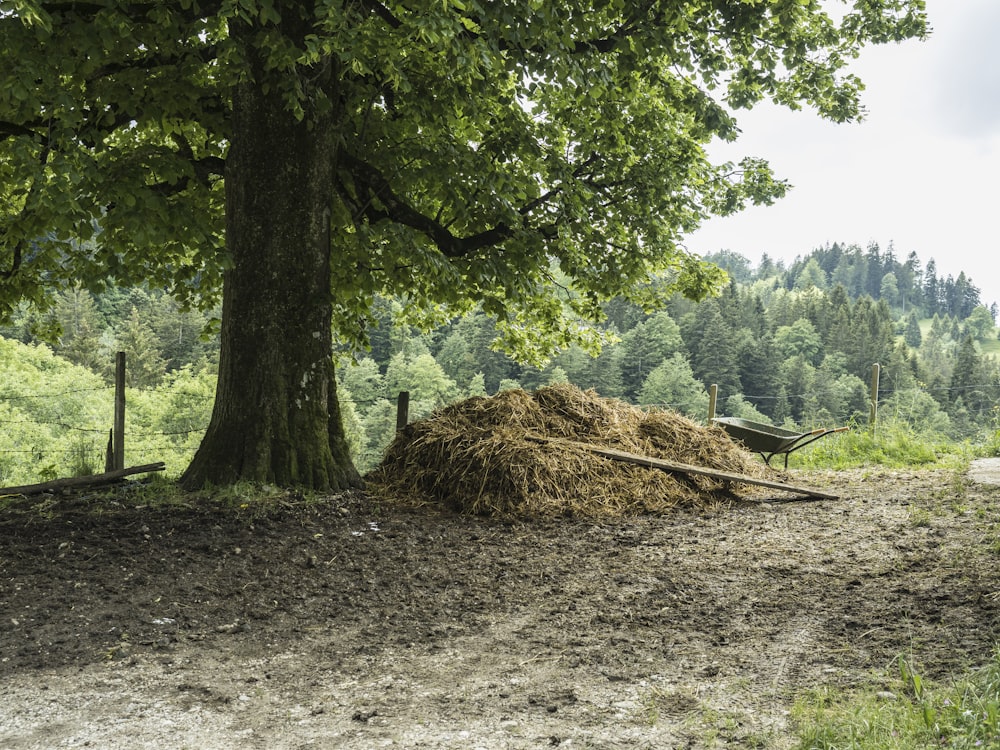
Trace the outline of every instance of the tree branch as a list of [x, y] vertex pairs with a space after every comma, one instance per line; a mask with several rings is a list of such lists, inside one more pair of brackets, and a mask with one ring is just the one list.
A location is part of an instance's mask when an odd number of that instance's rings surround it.
[[[394, 191], [389, 181], [376, 167], [353, 155], [343, 151], [338, 154], [341, 164], [350, 174], [358, 194], [351, 195], [342, 182], [339, 187], [344, 199], [354, 206], [356, 218], [364, 217], [371, 222], [392, 221], [416, 230], [428, 237], [446, 257], [455, 258], [463, 257], [483, 248], [497, 245], [513, 236], [517, 228], [502, 222], [491, 228], [475, 234], [461, 237], [451, 232], [446, 224], [442, 224], [440, 214], [432, 218], [418, 211]], [[563, 187], [554, 187], [520, 207], [517, 212], [524, 219], [563, 192]], [[578, 179], [584, 176], [590, 167], [599, 161], [599, 154], [593, 153], [575, 167], [572, 175]], [[553, 239], [557, 233], [558, 221], [534, 227], [530, 229], [545, 240]], [[601, 190], [619, 185], [615, 182], [603, 184], [587, 179], [587, 184]]]
[[0, 139], [22, 136], [32, 136], [40, 134], [35, 128], [41, 128], [46, 126], [44, 122], [23, 124], [4, 121], [0, 121]]
[[[151, 11], [161, 8], [161, 4], [155, 2], [111, 5], [97, 2], [83, 2], [74, 0], [59, 2], [41, 2], [41, 9], [51, 15], [74, 15], [85, 21], [92, 21], [97, 14], [111, 10], [115, 10], [130, 20], [144, 20]], [[216, 15], [221, 11], [221, 0], [204, 0], [192, 4], [191, 9], [184, 11], [175, 6], [172, 12], [189, 21]]]
[[[430, 238], [446, 257], [461, 257], [481, 247], [497, 244], [512, 235], [511, 228], [502, 224], [479, 234], [461, 238], [451, 233], [446, 227], [415, 209], [395, 193], [388, 180], [377, 168], [346, 152], [341, 152], [339, 156], [341, 163], [350, 172], [355, 184], [363, 187], [366, 192], [363, 203], [359, 200], [358, 211], [372, 222], [391, 220], [416, 230]], [[376, 199], [385, 208], [381, 211], [375, 204]]]
[[12, 263], [10, 268], [2, 272], [2, 278], [5, 280], [9, 280], [17, 273], [21, 266], [22, 260], [22, 242], [18, 242], [13, 249]]
[[361, 5], [380, 18], [392, 29], [397, 29], [401, 27], [402, 23], [399, 19], [395, 17], [389, 9], [377, 0], [361, 0]]

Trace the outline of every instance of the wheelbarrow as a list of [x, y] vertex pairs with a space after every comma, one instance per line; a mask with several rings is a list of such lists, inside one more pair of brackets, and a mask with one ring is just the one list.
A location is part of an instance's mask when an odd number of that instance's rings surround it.
[[788, 469], [788, 457], [791, 452], [807, 445], [827, 435], [849, 430], [849, 427], [829, 428], [819, 428], [809, 432], [801, 433], [749, 420], [730, 417], [722, 417], [711, 420], [721, 427], [732, 437], [742, 442], [748, 449], [760, 453], [769, 467], [771, 458], [775, 455], [784, 454], [784, 468]]

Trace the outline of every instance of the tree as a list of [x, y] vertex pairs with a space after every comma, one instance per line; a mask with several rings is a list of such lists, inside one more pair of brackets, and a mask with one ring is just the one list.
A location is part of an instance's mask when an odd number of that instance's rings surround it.
[[922, 339], [922, 334], [916, 314], [911, 311], [908, 317], [904, 331], [904, 340], [906, 344], [912, 348], [917, 348], [921, 345]]
[[418, 354], [415, 358], [400, 352], [391, 359], [385, 375], [385, 386], [389, 395], [394, 397], [399, 391], [408, 391], [410, 395], [411, 411], [418, 417], [430, 412], [434, 408], [450, 402], [459, 395], [459, 389], [455, 382], [449, 378], [441, 367], [429, 353]]
[[899, 305], [900, 301], [900, 292], [897, 277], [895, 273], [888, 271], [881, 279], [879, 291], [879, 298], [885, 301], [891, 307], [895, 307]]
[[741, 283], [749, 283], [752, 279], [752, 265], [750, 259], [739, 253], [727, 249], [705, 255], [704, 259], [715, 264], [726, 271], [731, 280]]
[[982, 370], [982, 360], [971, 335], [966, 335], [959, 344], [949, 386], [954, 410], [953, 414], [963, 408], [967, 408], [971, 412], [982, 412], [987, 406], [984, 390]]
[[744, 390], [739, 377], [740, 365], [738, 357], [743, 340], [753, 338], [745, 335], [743, 330], [735, 331], [724, 323], [717, 301], [713, 299], [699, 305], [693, 315], [687, 317], [683, 329], [690, 357], [691, 367], [696, 377], [706, 385], [718, 384], [719, 392], [727, 396]]
[[[154, 386], [159, 383], [166, 371], [166, 364], [158, 350], [156, 337], [151, 327], [142, 320], [137, 310], [133, 308], [130, 316], [123, 324], [117, 334], [118, 347], [125, 352], [127, 365], [126, 372], [126, 382], [130, 387], [141, 388]], [[114, 362], [107, 362], [108, 369], [113, 370]]]
[[973, 308], [964, 323], [965, 331], [969, 333], [974, 339], [981, 341], [991, 338], [994, 332], [994, 321], [992, 316], [989, 311], [985, 306], [980, 305]]
[[[760, 338], [745, 341], [739, 353], [739, 376], [746, 399], [757, 409], [776, 419], [775, 410], [778, 398], [778, 391], [781, 385], [779, 367], [782, 361], [771, 336], [765, 335]], [[787, 415], [787, 404], [784, 413], [781, 414], [779, 422]]]
[[801, 423], [808, 415], [808, 408], [814, 398], [815, 384], [817, 373], [816, 369], [803, 356], [796, 356], [785, 361], [780, 367], [783, 381], [786, 385], [785, 397], [787, 398], [789, 407], [789, 416], [797, 423]]
[[485, 389], [492, 394], [497, 391], [502, 380], [518, 375], [518, 366], [508, 355], [490, 348], [497, 334], [495, 321], [479, 311], [470, 314], [450, 326], [435, 357], [450, 377], [458, 383], [465, 383], [478, 372], [483, 372]]
[[217, 341], [211, 341], [204, 336], [208, 322], [208, 316], [197, 310], [181, 310], [174, 300], [165, 294], [159, 294], [150, 301], [149, 321], [158, 338], [158, 347], [167, 363], [167, 369], [173, 371], [185, 365], [208, 359], [214, 359]]
[[[183, 301], [209, 305], [222, 295], [221, 349], [214, 412], [203, 443], [183, 478], [187, 486], [248, 480], [326, 488], [358, 485], [340, 418], [332, 360], [334, 341], [361, 347], [375, 296], [405, 296], [410, 320], [426, 325], [478, 305], [498, 321], [500, 337], [519, 356], [539, 361], [577, 337], [579, 319], [599, 320], [602, 302], [621, 292], [649, 307], [655, 290], [705, 296], [721, 283], [721, 273], [682, 250], [682, 237], [708, 217], [779, 198], [787, 188], [760, 159], [714, 165], [703, 145], [738, 134], [732, 112], [768, 98], [795, 108], [805, 103], [835, 122], [858, 119], [861, 83], [844, 68], [862, 46], [926, 34], [923, 0], [860, 0], [835, 23], [818, 0], [766, 3], [497, 2], [488, 0], [318, 2], [314, 0], [181, 0], [173, 2], [9, 0], [0, 14], [0, 219], [0, 315], [24, 298], [38, 303], [74, 278], [96, 289], [110, 280], [168, 288]], [[544, 285], [554, 263], [570, 282], [562, 299]], [[650, 274], [660, 274], [671, 283], [650, 287]]]
[[924, 285], [922, 291], [927, 316], [933, 316], [942, 312], [947, 312], [943, 309], [942, 298], [942, 285], [937, 276], [936, 261], [932, 258], [926, 263], [924, 274]]
[[811, 322], [804, 318], [800, 318], [790, 325], [778, 327], [774, 335], [774, 343], [783, 358], [789, 358], [800, 356], [813, 365], [818, 365], [823, 357], [823, 344], [821, 336]]
[[827, 288], [827, 277], [816, 258], [810, 258], [797, 277], [794, 284], [794, 289], [799, 290], [807, 290], [813, 288], [821, 290]]
[[103, 324], [91, 294], [79, 286], [75, 286], [58, 295], [53, 311], [59, 325], [61, 335], [55, 351], [72, 362], [86, 367], [94, 371], [106, 370], [109, 364], [106, 352], [102, 354], [99, 344], [101, 331]]
[[384, 378], [380, 372], [377, 364], [373, 359], [366, 357], [341, 367], [339, 371], [340, 375], [340, 385], [350, 392], [351, 400], [359, 414], [363, 415], [378, 401], [387, 396]]
[[638, 397], [638, 404], [665, 406], [692, 417], [700, 417], [708, 411], [708, 395], [704, 387], [696, 379], [686, 358], [681, 353], [675, 353], [652, 370], [643, 384]]
[[622, 396], [623, 389], [621, 367], [621, 347], [613, 345], [603, 347], [600, 355], [596, 358], [586, 353], [579, 345], [573, 345], [554, 358], [553, 362], [564, 370], [569, 381], [583, 389], [594, 389], [603, 396], [616, 398]]
[[480, 372], [474, 375], [470, 380], [466, 390], [466, 395], [470, 397], [477, 396], [486, 396], [487, 394], [485, 387], [485, 376]]
[[625, 395], [630, 398], [635, 398], [649, 373], [668, 357], [682, 349], [683, 343], [679, 327], [668, 312], [662, 311], [652, 316], [649, 320], [639, 323], [623, 335], [619, 346], [621, 353], [620, 357], [621, 377]]

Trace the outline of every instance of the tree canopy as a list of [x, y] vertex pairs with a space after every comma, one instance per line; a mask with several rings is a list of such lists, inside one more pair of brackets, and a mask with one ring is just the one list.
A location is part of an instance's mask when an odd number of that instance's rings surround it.
[[[412, 321], [433, 323], [478, 305], [497, 320], [501, 338], [521, 356], [539, 359], [585, 334], [574, 318], [599, 319], [602, 301], [619, 294], [652, 306], [652, 290], [680, 289], [697, 299], [720, 287], [722, 274], [685, 251], [682, 238], [707, 217], [774, 200], [788, 188], [761, 159], [714, 164], [704, 148], [713, 138], [736, 138], [734, 111], [768, 98], [791, 107], [812, 106], [824, 117], [844, 122], [859, 119], [861, 82], [846, 68], [862, 46], [925, 34], [923, 0], [859, 0], [833, 17], [819, 0], [702, 0], [695, 2], [596, 0], [351, 0], [178, 0], [174, 2], [1, 0], [0, 13], [0, 318], [24, 300], [41, 305], [79, 280], [91, 288], [146, 280], [193, 304], [211, 304], [224, 292], [220, 393], [206, 443], [218, 447], [239, 432], [243, 447], [228, 446], [208, 460], [227, 469], [197, 472], [199, 480], [255, 479], [330, 487], [346, 472], [332, 374], [316, 363], [333, 338], [360, 347], [376, 294], [401, 297]], [[240, 402], [274, 404], [254, 428], [235, 416]], [[561, 280], [565, 293], [553, 296], [545, 280]], [[674, 283], [649, 286], [655, 274]]]

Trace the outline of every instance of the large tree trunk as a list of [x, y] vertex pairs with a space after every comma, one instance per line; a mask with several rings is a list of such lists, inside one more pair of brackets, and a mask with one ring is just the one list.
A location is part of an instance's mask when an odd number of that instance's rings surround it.
[[240, 480], [326, 490], [360, 486], [361, 480], [350, 459], [338, 405], [332, 360], [329, 226], [335, 143], [332, 115], [299, 122], [289, 113], [281, 91], [247, 83], [238, 86], [234, 96], [232, 141], [226, 171], [226, 241], [234, 262], [225, 277], [221, 337], [220, 370], [213, 415], [205, 438], [181, 481], [185, 486], [224, 485]]

